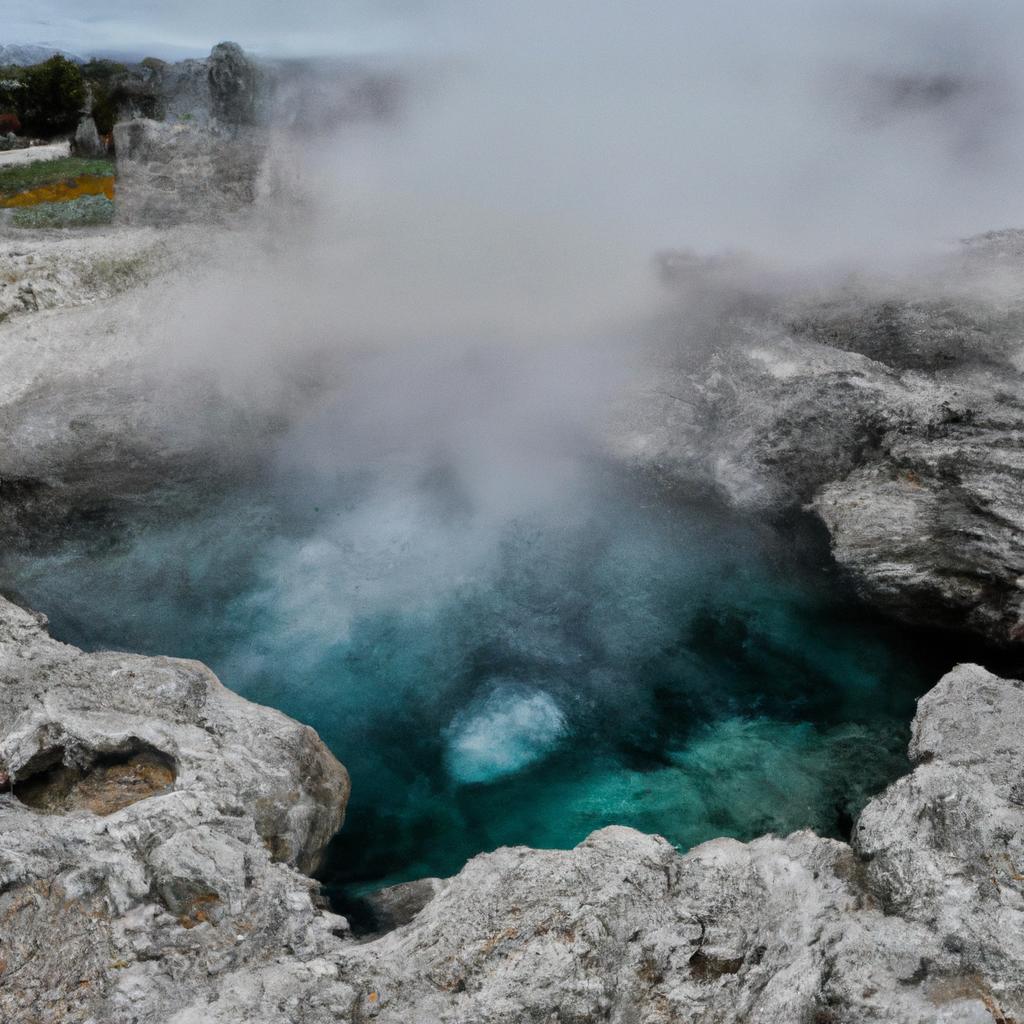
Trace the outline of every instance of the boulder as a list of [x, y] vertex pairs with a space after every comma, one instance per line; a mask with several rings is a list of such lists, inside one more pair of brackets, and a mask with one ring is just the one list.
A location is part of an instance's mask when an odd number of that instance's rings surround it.
[[244, 53], [238, 44], [230, 42], [216, 44], [210, 55], [207, 72], [212, 116], [221, 124], [235, 126], [250, 125], [256, 123], [258, 95], [260, 80], [258, 68]]
[[137, 984], [146, 989], [152, 1021], [167, 1015], [197, 973], [219, 973], [259, 949], [269, 957], [290, 946], [315, 949], [345, 923], [314, 905], [315, 884], [302, 873], [316, 869], [325, 844], [342, 822], [349, 790], [348, 775], [309, 728], [228, 692], [210, 671], [196, 662], [109, 653], [87, 654], [49, 638], [44, 619], [0, 599], [0, 768], [8, 779], [0, 798], [0, 1017], [9, 1022], [126, 1020]]

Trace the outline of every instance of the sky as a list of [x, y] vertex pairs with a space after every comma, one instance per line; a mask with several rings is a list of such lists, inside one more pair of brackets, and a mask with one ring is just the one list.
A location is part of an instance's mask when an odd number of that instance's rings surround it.
[[602, 36], [608, 45], [640, 43], [646, 50], [678, 45], [682, 56], [688, 49], [677, 33], [699, 37], [710, 32], [707, 42], [712, 48], [721, 29], [736, 28], [752, 49], [788, 48], [798, 53], [803, 43], [841, 46], [842, 36], [861, 36], [866, 28], [903, 38], [911, 50], [923, 37], [942, 47], [975, 41], [1006, 46], [1010, 30], [1024, 27], [1024, 13], [1013, 0], [902, 0], [898, 5], [874, 0], [722, 0], [714, 4], [692, 0], [636, 0], [632, 3], [561, 0], [504, 3], [497, 0], [157, 0], [112, 0], [84, 5], [74, 0], [1, 0], [0, 5], [0, 43], [46, 43], [76, 51], [119, 50], [207, 52], [212, 43], [228, 37], [263, 53], [296, 55], [441, 48], [498, 30], [513, 39], [529, 38], [535, 45], [576, 43], [585, 46]]
[[277, 0], [165, 0], [116, 0], [85, 5], [64, 0], [0, 0], [3, 42], [48, 44], [85, 55], [98, 52], [136, 52], [168, 57], [205, 54], [215, 42], [230, 38], [253, 50], [273, 55], [312, 55], [402, 50], [422, 46], [429, 31], [429, 5], [412, 0], [302, 0], [298, 4]]

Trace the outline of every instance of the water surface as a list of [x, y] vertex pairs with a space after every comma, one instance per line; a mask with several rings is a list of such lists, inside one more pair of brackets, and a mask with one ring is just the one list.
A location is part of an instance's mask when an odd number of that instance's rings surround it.
[[906, 769], [905, 748], [914, 701], [951, 662], [937, 644], [923, 657], [919, 635], [882, 621], [859, 605], [830, 567], [823, 538], [808, 520], [772, 528], [660, 490], [581, 455], [542, 495], [517, 504], [500, 495], [508, 515], [485, 514], [479, 491], [445, 460], [377, 476], [337, 473], [327, 482], [275, 472], [193, 510], [172, 524], [127, 526], [120, 534], [69, 545], [48, 557], [7, 556], [3, 581], [50, 615], [54, 635], [90, 649], [111, 647], [202, 659], [234, 690], [312, 724], [352, 773], [353, 791], [346, 826], [332, 846], [324, 877], [333, 890], [354, 894], [387, 882], [456, 871], [468, 857], [505, 843], [568, 848], [599, 827], [614, 822], [661, 834], [684, 849], [719, 834], [745, 838], [806, 827], [841, 837], [864, 802]]

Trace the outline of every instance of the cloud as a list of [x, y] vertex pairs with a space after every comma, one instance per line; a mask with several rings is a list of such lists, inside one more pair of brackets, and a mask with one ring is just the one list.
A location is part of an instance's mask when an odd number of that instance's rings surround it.
[[6, 0], [0, 6], [0, 21], [7, 41], [43, 42], [75, 51], [97, 52], [128, 51], [176, 57], [185, 54], [204, 55], [217, 40], [233, 39], [254, 50], [277, 55], [371, 52], [413, 46], [417, 4], [336, 3], [329, 0], [304, 0], [300, 7], [275, 0], [218, 0], [213, 4], [195, 0], [170, 0], [166, 2], [109, 0], [83, 16], [81, 6], [62, 0], [38, 0], [29, 7]]

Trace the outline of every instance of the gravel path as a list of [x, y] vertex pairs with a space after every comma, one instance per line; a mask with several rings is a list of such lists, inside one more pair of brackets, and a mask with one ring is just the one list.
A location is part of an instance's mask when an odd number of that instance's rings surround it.
[[65, 158], [71, 155], [70, 141], [31, 147], [23, 149], [0, 152], [0, 167], [4, 167]]

